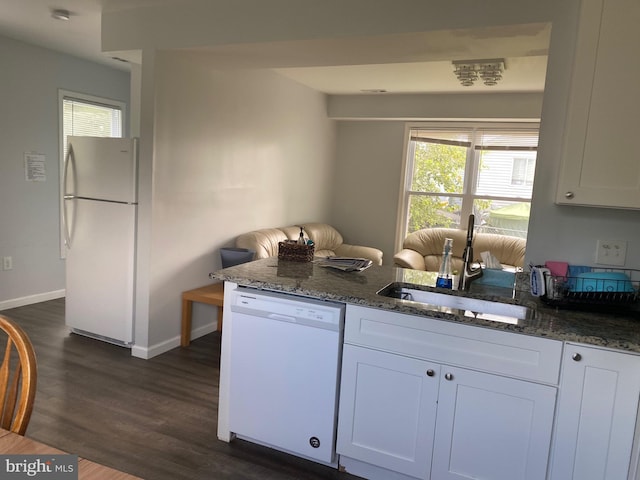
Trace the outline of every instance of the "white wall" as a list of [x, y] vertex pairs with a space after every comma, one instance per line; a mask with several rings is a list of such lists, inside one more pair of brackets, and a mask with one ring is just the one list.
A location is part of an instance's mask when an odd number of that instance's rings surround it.
[[404, 122], [382, 121], [339, 121], [338, 129], [337, 167], [335, 181], [335, 193], [333, 200], [331, 223], [342, 233], [346, 243], [376, 247], [383, 251], [383, 263], [388, 264], [392, 262], [396, 228], [396, 217], [401, 174], [404, 137]]
[[470, 94], [466, 92], [462, 94], [409, 94], [395, 95], [391, 94], [369, 95], [335, 95], [329, 97], [329, 115], [334, 119], [387, 120], [439, 120], [443, 119], [462, 120], [471, 118], [493, 120], [505, 119], [536, 120], [540, 119], [543, 97], [543, 92], [496, 93]]
[[[180, 292], [209, 282], [208, 273], [220, 268], [219, 247], [231, 246], [237, 234], [257, 228], [288, 225], [311, 220], [326, 221], [329, 215], [335, 152], [335, 124], [326, 117], [326, 97], [269, 71], [218, 70], [200, 60], [165, 52], [155, 57], [155, 111], [150, 252], [148, 347], [152, 353], [168, 341], [176, 343], [179, 334]], [[145, 346], [136, 335], [137, 349]], [[138, 319], [137, 329], [143, 328], [143, 319]], [[202, 324], [196, 317], [193, 328]]]
[[[503, 25], [514, 25], [549, 21], [551, 10], [556, 8], [557, 0], [540, 0], [533, 2], [526, 0], [457, 0], [446, 2], [426, 0], [299, 0], [184, 0], [164, 4], [135, 6], [110, 9], [102, 16], [102, 47], [104, 51], [120, 51], [143, 49], [164, 49], [201, 47], [295, 40], [373, 36], [437, 30], [459, 29]], [[409, 50], [438, 51], [438, 46], [406, 45]]]
[[[64, 261], [60, 258], [59, 225], [59, 147], [58, 88], [109, 98], [129, 103], [129, 73], [121, 71], [0, 36], [0, 57], [2, 61], [0, 79], [0, 183], [0, 257], [9, 256], [13, 257], [13, 270], [0, 272], [0, 310], [62, 296], [65, 288]], [[36, 152], [46, 156], [46, 182], [26, 182], [23, 156], [25, 152]]]

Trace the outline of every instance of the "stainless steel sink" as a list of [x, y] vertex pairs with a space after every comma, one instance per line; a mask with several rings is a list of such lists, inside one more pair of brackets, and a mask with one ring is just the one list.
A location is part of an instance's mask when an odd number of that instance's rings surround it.
[[520, 321], [532, 318], [534, 314], [534, 310], [526, 306], [515, 304], [469, 297], [467, 296], [443, 293], [411, 287], [399, 282], [393, 282], [377, 292], [377, 295], [420, 303], [430, 309], [447, 313], [459, 314], [480, 319], [516, 324]]

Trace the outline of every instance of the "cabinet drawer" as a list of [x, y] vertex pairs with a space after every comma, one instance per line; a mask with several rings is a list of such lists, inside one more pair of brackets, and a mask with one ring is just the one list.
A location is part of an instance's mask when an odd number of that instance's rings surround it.
[[347, 305], [345, 325], [345, 343], [370, 347], [376, 349], [428, 360], [552, 384], [558, 384], [562, 347], [563, 342], [485, 328], [459, 324], [431, 318], [351, 305]]

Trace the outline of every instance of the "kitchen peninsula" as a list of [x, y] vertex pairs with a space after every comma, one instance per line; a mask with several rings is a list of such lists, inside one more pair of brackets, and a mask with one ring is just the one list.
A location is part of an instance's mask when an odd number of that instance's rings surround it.
[[512, 292], [502, 288], [487, 288], [471, 295], [486, 299], [532, 305], [536, 311], [534, 318], [515, 324], [500, 323], [457, 316], [432, 310], [415, 303], [381, 296], [376, 293], [391, 282], [421, 283], [428, 286], [435, 286], [435, 277], [430, 273], [385, 266], [374, 266], [362, 272], [343, 272], [319, 267], [311, 263], [304, 263], [280, 261], [276, 258], [269, 258], [218, 271], [214, 274], [216, 278], [255, 288], [275, 291], [410, 314], [421, 315], [496, 329], [566, 341], [577, 342], [640, 353], [640, 311], [631, 312], [627, 315], [614, 315], [592, 312], [559, 310], [547, 306], [524, 290], [517, 291], [515, 301], [508, 299]]
[[310, 263], [285, 262], [272, 257], [218, 271], [213, 276], [226, 282], [221, 369], [218, 438], [230, 442], [234, 434], [229, 428], [229, 353], [233, 324], [231, 307], [236, 286], [248, 287], [254, 291], [280, 292], [301, 300], [310, 299], [346, 304], [336, 451], [342, 470], [370, 479], [460, 478], [581, 480], [637, 478], [638, 446], [635, 437], [640, 389], [640, 336], [637, 311], [619, 314], [556, 310], [545, 305], [522, 288], [513, 294], [508, 288], [472, 286], [471, 293], [454, 291], [450, 294], [527, 306], [534, 315], [510, 323], [482, 320], [448, 308], [439, 308], [376, 294], [392, 281], [431, 286], [435, 280], [432, 274], [376, 265], [362, 272], [340, 272]]

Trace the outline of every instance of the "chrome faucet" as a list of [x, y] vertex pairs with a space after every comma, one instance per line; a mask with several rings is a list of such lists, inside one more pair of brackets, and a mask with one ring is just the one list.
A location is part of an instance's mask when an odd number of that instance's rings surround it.
[[467, 238], [467, 242], [463, 254], [463, 264], [459, 279], [458, 290], [468, 290], [472, 281], [482, 277], [483, 273], [481, 266], [474, 268], [472, 267], [473, 259], [473, 246], [472, 248], [475, 218], [473, 214], [471, 214], [468, 221]]

